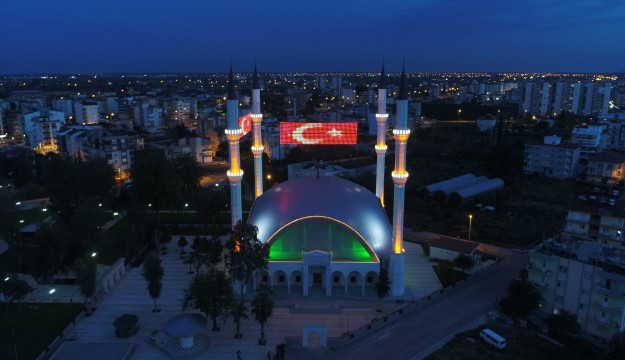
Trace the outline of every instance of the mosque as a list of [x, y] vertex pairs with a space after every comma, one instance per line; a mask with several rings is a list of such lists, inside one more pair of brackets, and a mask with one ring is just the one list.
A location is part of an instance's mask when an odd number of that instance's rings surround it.
[[[322, 288], [326, 295], [364, 293], [367, 287], [373, 287], [378, 280], [381, 265], [387, 268], [391, 282], [391, 296], [404, 296], [405, 272], [403, 240], [404, 190], [408, 175], [405, 169], [406, 143], [410, 132], [407, 126], [408, 108], [405, 67], [402, 72], [397, 107], [396, 123], [393, 132], [395, 140], [395, 164], [392, 176], [394, 187], [393, 218], [390, 224], [384, 209], [384, 160], [387, 148], [385, 142], [387, 114], [386, 109], [386, 79], [383, 65], [378, 89], [377, 140], [375, 147], [377, 156], [376, 179], [376, 193], [345, 179], [330, 176], [304, 177], [286, 181], [263, 193], [261, 125], [262, 115], [260, 108], [260, 89], [256, 67], [253, 74], [252, 105], [253, 139], [255, 201], [246, 222], [258, 227], [258, 239], [269, 247], [269, 262], [267, 271], [261, 274], [261, 280], [275, 287], [281, 286], [289, 292], [297, 291], [306, 296], [313, 287]], [[233, 73], [230, 68], [227, 103], [228, 127], [226, 131], [230, 153], [230, 168], [227, 173], [230, 184], [233, 226], [242, 219], [241, 194], [241, 181], [243, 174], [240, 165], [239, 140], [242, 134], [238, 122], [238, 101], [235, 90]]]

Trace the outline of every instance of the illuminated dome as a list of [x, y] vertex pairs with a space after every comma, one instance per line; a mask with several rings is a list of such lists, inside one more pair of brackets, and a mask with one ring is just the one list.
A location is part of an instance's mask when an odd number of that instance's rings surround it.
[[270, 261], [301, 261], [304, 252], [318, 250], [332, 253], [332, 261], [369, 262], [388, 261], [392, 247], [391, 227], [378, 198], [368, 190], [352, 182], [337, 177], [323, 176], [318, 178], [314, 177], [302, 177], [284, 182], [272, 188], [256, 199], [247, 222], [258, 227], [258, 239], [270, 245]]

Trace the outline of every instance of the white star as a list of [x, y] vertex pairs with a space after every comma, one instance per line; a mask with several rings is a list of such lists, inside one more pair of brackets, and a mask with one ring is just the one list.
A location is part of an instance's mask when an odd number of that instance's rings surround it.
[[329, 134], [333, 137], [341, 137], [343, 132], [338, 130], [334, 128], [330, 131], [328, 131], [328, 135]]

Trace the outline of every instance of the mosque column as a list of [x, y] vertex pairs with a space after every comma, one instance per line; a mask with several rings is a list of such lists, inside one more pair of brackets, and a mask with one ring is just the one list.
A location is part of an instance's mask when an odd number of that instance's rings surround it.
[[287, 286], [287, 293], [290, 294], [291, 294], [291, 276], [293, 275], [293, 271], [286, 276]]
[[364, 297], [365, 293], [365, 281], [366, 275], [362, 276], [364, 275], [360, 274], [361, 276], [361, 293]]
[[306, 296], [308, 295], [308, 285], [309, 281], [308, 280], [309, 270], [309, 266], [305, 263], [304, 263], [302, 279], [303, 289], [303, 295]]

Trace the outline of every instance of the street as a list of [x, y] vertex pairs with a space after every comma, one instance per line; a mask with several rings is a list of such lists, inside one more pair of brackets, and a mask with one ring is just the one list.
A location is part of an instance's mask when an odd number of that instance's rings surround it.
[[525, 267], [527, 260], [527, 255], [500, 249], [498, 251], [505, 254], [505, 260], [501, 263], [500, 268], [481, 275], [458, 288], [446, 290], [447, 294], [430, 302], [419, 309], [385, 328], [356, 340], [340, 349], [330, 351], [326, 354], [332, 359], [422, 359], [446, 343], [456, 333], [497, 307], [497, 303], [506, 293], [506, 289], [509, 282], [518, 277], [519, 271]]

